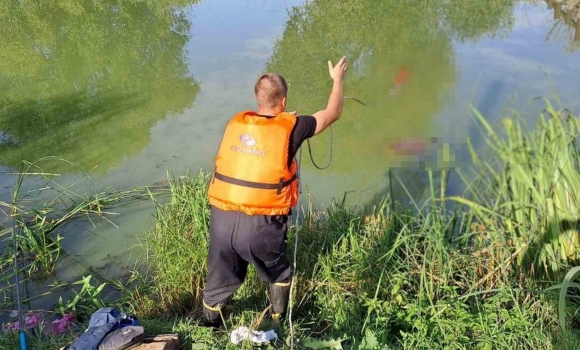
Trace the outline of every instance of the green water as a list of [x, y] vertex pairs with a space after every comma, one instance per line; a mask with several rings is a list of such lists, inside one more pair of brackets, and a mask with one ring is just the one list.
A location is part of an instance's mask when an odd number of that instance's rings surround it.
[[[347, 193], [348, 205], [366, 205], [389, 190], [389, 170], [403, 182], [416, 200], [426, 195], [423, 168], [452, 169], [468, 164], [465, 142], [469, 135], [479, 149], [483, 146], [468, 108], [471, 103], [492, 120], [514, 107], [533, 116], [542, 106], [541, 102], [530, 102], [534, 97], [559, 95], [563, 105], [579, 114], [580, 56], [573, 29], [547, 9], [546, 3], [503, 0], [422, 1], [250, 0], [106, 0], [90, 2], [75, 0], [20, 0], [0, 3], [0, 200], [9, 201], [14, 172], [23, 160], [32, 162], [47, 156], [61, 157], [78, 165], [53, 160], [40, 163], [44, 171], [59, 174], [58, 181], [86, 190], [107, 188], [124, 189], [165, 180], [167, 167], [179, 176], [187, 170], [210, 169], [225, 123], [237, 110], [254, 108], [252, 85], [260, 72], [273, 71], [283, 74], [289, 83], [289, 109], [307, 115], [325, 107], [331, 85], [326, 62], [346, 55], [351, 62], [344, 93], [363, 101], [346, 100], [341, 120], [333, 126], [332, 166], [322, 172], [313, 167], [305, 151], [302, 166], [303, 194], [310, 192], [314, 205], [326, 205]], [[151, 204], [123, 209], [112, 219], [118, 228], [105, 222], [73, 224], [66, 229], [63, 248], [75, 260], [62, 259], [57, 277], [62, 281], [76, 280], [88, 265], [107, 277], [123, 276], [133, 261], [126, 251], [151, 223]], [[389, 146], [402, 138], [428, 140], [433, 136], [439, 139], [426, 153], [418, 156], [394, 154]], [[327, 164], [329, 130], [311, 141], [316, 163]], [[457, 178], [450, 176], [450, 191], [457, 191]], [[91, 171], [93, 182], [81, 177], [83, 171]], [[50, 304], [50, 298], [36, 301], [40, 306]], [[397, 196], [404, 196], [404, 190], [398, 185]]]

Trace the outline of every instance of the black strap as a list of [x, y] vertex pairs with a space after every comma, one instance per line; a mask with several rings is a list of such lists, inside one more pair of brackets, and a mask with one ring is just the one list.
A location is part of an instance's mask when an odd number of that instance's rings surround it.
[[290, 179], [285, 181], [282, 177], [279, 183], [275, 184], [260, 183], [237, 179], [215, 172], [214, 177], [222, 181], [230, 183], [241, 186], [262, 189], [277, 189], [277, 194], [281, 194], [281, 190], [285, 187], [289, 186], [293, 181], [297, 179], [297, 174], [294, 174]]

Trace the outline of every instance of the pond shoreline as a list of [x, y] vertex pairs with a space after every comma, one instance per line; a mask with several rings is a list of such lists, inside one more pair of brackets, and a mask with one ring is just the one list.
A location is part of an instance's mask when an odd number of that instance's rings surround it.
[[[137, 316], [148, 334], [178, 332], [186, 348], [239, 348], [229, 341], [229, 332], [240, 325], [262, 330], [275, 329], [280, 338], [270, 346], [281, 349], [293, 341], [297, 348], [374, 348], [378, 346], [448, 348], [534, 348], [553, 349], [580, 345], [575, 287], [567, 274], [579, 260], [579, 225], [574, 223], [580, 208], [580, 197], [573, 196], [575, 185], [580, 186], [578, 168], [579, 152], [573, 141], [580, 137], [580, 121], [563, 110], [554, 110], [548, 100], [535, 129], [524, 128], [525, 122], [518, 114], [503, 119], [503, 129], [491, 125], [475, 110], [475, 116], [485, 133], [490, 155], [472, 154], [474, 172], [460, 175], [471, 186], [463, 196], [445, 197], [445, 190], [434, 183], [430, 184], [431, 197], [418, 212], [387, 197], [376, 206], [356, 209], [333, 203], [323, 211], [305, 211], [302, 223], [289, 231], [289, 255], [293, 256], [294, 240], [297, 234], [297, 266], [292, 318], [295, 333], [291, 335], [288, 320], [279, 327], [261, 313], [268, 307], [267, 286], [259, 281], [253, 268], [224, 315], [225, 329], [215, 332], [201, 325], [200, 298], [204, 283], [208, 238], [209, 206], [206, 193], [210, 172], [174, 176], [169, 173], [167, 184], [156, 188], [170, 195], [168, 201], [158, 202], [152, 186], [96, 196], [100, 199], [77, 203], [74, 211], [106, 216], [111, 205], [122, 198], [129, 200], [149, 198], [155, 205], [154, 223], [140, 243], [145, 253], [139, 260], [141, 268], [132, 270], [128, 281], [107, 281], [118, 293], [112, 301], [96, 288], [99, 284], [85, 280], [85, 289], [71, 305], [66, 300], [54, 315], [73, 312], [86, 318], [101, 305], [114, 306]], [[49, 345], [61, 346], [85, 329], [80, 323], [67, 335], [46, 337], [27, 332], [33, 350]], [[15, 346], [17, 338], [4, 334], [0, 339], [0, 345]], [[21, 216], [16, 216], [20, 227], [41, 227]], [[446, 201], [456, 201], [464, 209], [448, 211]], [[45, 227], [33, 234], [49, 234], [53, 231]], [[48, 249], [48, 256], [54, 256], [55, 251]]]

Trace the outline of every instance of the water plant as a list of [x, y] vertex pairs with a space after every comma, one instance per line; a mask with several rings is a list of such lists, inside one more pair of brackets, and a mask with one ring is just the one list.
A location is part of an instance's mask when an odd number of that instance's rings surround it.
[[[548, 105], [549, 118], [540, 117], [535, 132], [525, 128], [517, 115], [504, 120], [507, 131], [503, 136], [490, 127], [490, 156], [472, 158], [481, 176], [474, 178], [461, 173], [467, 185], [466, 196], [445, 198], [445, 180], [438, 184], [431, 181], [431, 198], [422, 204], [414, 203], [408, 209], [386, 197], [378, 206], [370, 208], [347, 208], [340, 203], [334, 203], [324, 211], [303, 210], [304, 219], [289, 232], [289, 243], [298, 233], [296, 285], [294, 296], [295, 344], [302, 348], [374, 348], [391, 346], [405, 348], [572, 348], [579, 344], [577, 335], [564, 330], [576, 321], [577, 301], [571, 288], [578, 287], [569, 276], [567, 283], [559, 284], [564, 269], [573, 265], [574, 256], [565, 244], [545, 246], [544, 231], [553, 220], [574, 219], [573, 189], [578, 177], [573, 170], [578, 151], [570, 145], [576, 136], [576, 122]], [[252, 268], [246, 282], [236, 294], [233, 305], [226, 317], [226, 332], [201, 336], [198, 324], [199, 296], [203, 288], [207, 237], [208, 202], [205, 193], [208, 175], [202, 172], [196, 177], [171, 181], [172, 200], [156, 210], [156, 225], [147, 238], [149, 252], [144, 263], [157, 267], [151, 280], [158, 303], [168, 310], [186, 312], [175, 328], [206, 344], [228, 349], [227, 331], [240, 325], [251, 324], [262, 330], [272, 326], [261, 315], [267, 304], [266, 287], [256, 279]], [[449, 199], [466, 205], [449, 211], [445, 205]], [[281, 332], [281, 343], [289, 344], [290, 333], [286, 327]], [[569, 217], [561, 208], [563, 202], [570, 205]], [[534, 192], [552, 194], [545, 197], [533, 196]], [[556, 208], [550, 212], [543, 199]], [[546, 257], [559, 257], [556, 263]], [[429, 178], [433, 180], [437, 174], [429, 173]], [[476, 113], [481, 123], [486, 120]], [[446, 180], [446, 173], [438, 177]], [[295, 248], [290, 245], [290, 256]], [[538, 274], [538, 268], [547, 273]]]
[[[474, 348], [478, 349], [541, 348], [554, 349], [563, 344], [579, 344], [572, 334], [561, 338], [558, 320], [558, 293], [543, 283], [528, 279], [519, 282], [518, 275], [504, 273], [515, 261], [509, 257], [502, 261], [487, 255], [468, 238], [477, 234], [472, 216], [467, 213], [451, 213], [443, 211], [438, 201], [430, 201], [424, 215], [417, 215], [409, 210], [394, 210], [387, 197], [379, 206], [355, 210], [335, 203], [322, 212], [306, 211], [301, 225], [293, 227], [289, 235], [290, 243], [298, 233], [297, 267], [294, 314], [295, 342], [297, 348], [357, 348], [366, 349], [391, 346], [403, 348]], [[158, 269], [152, 269], [147, 298], [157, 303], [133, 301], [145, 318], [180, 332], [192, 344], [214, 348], [235, 348], [229, 341], [229, 331], [239, 326], [249, 324], [264, 330], [273, 327], [261, 313], [267, 306], [266, 286], [258, 281], [252, 268], [246, 282], [236, 294], [232, 306], [226, 314], [226, 330], [212, 334], [199, 325], [199, 301], [194, 298], [202, 291], [206, 254], [203, 247], [207, 238], [207, 199], [203, 190], [207, 185], [207, 174], [201, 173], [196, 177], [173, 182], [172, 189], [176, 195], [156, 211], [156, 221], [164, 221], [148, 234], [157, 241], [150, 241], [149, 249], [155, 249], [156, 255], [146, 254], [144, 260]], [[272, 346], [279, 347], [289, 343], [288, 327], [279, 328], [280, 341]], [[183, 212], [185, 207], [198, 212], [189, 214], [190, 225], [184, 225], [183, 216], [172, 216], [168, 213]], [[567, 302], [566, 316], [571, 311]], [[151, 246], [160, 244], [163, 249]]]
[[[155, 204], [155, 223], [144, 237], [140, 238], [140, 244], [138, 248], [143, 251], [144, 258], [141, 265], [142, 269], [136, 270], [133, 275], [135, 281], [142, 275], [141, 271], [148, 271], [150, 291], [159, 298], [157, 304], [161, 309], [169, 307], [173, 311], [183, 311], [191, 308], [194, 301], [200, 297], [200, 293], [206, 271], [206, 253], [208, 245], [209, 205], [206, 192], [209, 173], [200, 171], [196, 178], [189, 174], [176, 178], [168, 171], [168, 182], [171, 193], [171, 198], [168, 202], [160, 203], [152, 193], [150, 198]], [[138, 304], [143, 304], [143, 299]]]
[[[443, 348], [450, 349], [573, 349], [580, 346], [580, 336], [573, 331], [578, 323], [578, 311], [576, 252], [569, 245], [576, 231], [575, 226], [553, 225], [562, 221], [574, 221], [577, 214], [574, 189], [579, 179], [574, 171], [578, 154], [575, 145], [579, 125], [569, 113], [555, 110], [547, 103], [547, 117], [541, 114], [535, 129], [527, 128], [518, 115], [504, 119], [505, 133], [501, 134], [480, 115], [475, 113], [488, 137], [490, 154], [473, 156], [473, 162], [480, 176], [476, 177], [467, 172], [460, 173], [467, 184], [465, 196], [446, 198], [446, 174], [428, 173], [432, 195], [424, 202], [404, 206], [388, 197], [373, 207], [349, 208], [342, 202], [334, 202], [322, 211], [300, 207], [302, 220], [291, 228], [288, 239], [291, 243], [298, 234], [296, 284], [293, 296], [293, 333], [289, 332], [288, 322], [276, 329], [280, 338], [270, 348], [283, 348], [293, 343], [296, 348], [313, 349]], [[143, 253], [129, 283], [115, 282], [122, 295], [112, 302], [138, 314], [147, 331], [180, 332], [187, 348], [252, 348], [252, 344], [232, 345], [229, 340], [229, 331], [241, 325], [264, 330], [274, 327], [262, 313], [267, 306], [267, 286], [258, 280], [253, 267], [225, 314], [225, 330], [214, 332], [200, 326], [200, 300], [206, 269], [209, 209], [206, 191], [210, 174], [202, 170], [196, 175], [175, 176], [168, 171], [169, 201], [161, 201], [153, 191], [145, 190], [155, 206], [152, 226], [139, 245]], [[97, 287], [90, 286], [84, 294], [63, 305], [82, 305], [88, 312], [102, 304]], [[448, 207], [449, 199], [464, 205]], [[289, 243], [289, 255], [293, 255], [295, 247]]]
[[[0, 202], [0, 207], [9, 220], [0, 235], [5, 236], [14, 230], [18, 232], [18, 249], [24, 254], [21, 258], [30, 277], [37, 273], [48, 275], [53, 274], [56, 260], [62, 252], [60, 244], [62, 238], [61, 234], [66, 226], [76, 220], [87, 220], [92, 223], [97, 218], [104, 220], [115, 226], [114, 222], [108, 218], [116, 213], [109, 210], [123, 206], [133, 205], [137, 201], [147, 200], [150, 193], [158, 191], [162, 193], [165, 184], [160, 183], [124, 191], [109, 191], [109, 189], [98, 191], [89, 173], [80, 169], [77, 165], [57, 157], [45, 157], [33, 162], [23, 161], [19, 170], [15, 173], [16, 177], [12, 190], [12, 203]], [[82, 174], [77, 180], [67, 185], [56, 180], [61, 175], [43, 171], [43, 164], [62, 161]], [[84, 178], [88, 181], [82, 184], [87, 187], [82, 194], [75, 188]], [[4, 255], [13, 253], [8, 245]]]
[[580, 254], [579, 220], [580, 212], [580, 197], [576, 191], [580, 186], [580, 175], [578, 171], [579, 153], [577, 143], [580, 132], [580, 121], [568, 111], [555, 109], [546, 99], [546, 109], [541, 113], [534, 130], [517, 111], [510, 117], [503, 119], [504, 137], [474, 109], [477, 121], [484, 130], [484, 136], [490, 152], [483, 158], [472, 152], [474, 167], [470, 172], [460, 173], [468, 187], [467, 194], [463, 197], [451, 198], [468, 206], [482, 231], [473, 241], [476, 245], [489, 247], [495, 243], [495, 252], [501, 260], [513, 255], [514, 267], [539, 278], [549, 275], [560, 279], [566, 271], [579, 262]]

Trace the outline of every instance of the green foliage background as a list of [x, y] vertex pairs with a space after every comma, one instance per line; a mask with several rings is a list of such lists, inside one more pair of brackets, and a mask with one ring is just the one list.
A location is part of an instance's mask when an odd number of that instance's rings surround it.
[[[442, 110], [448, 88], [452, 88], [457, 78], [454, 63], [453, 39], [474, 40], [486, 34], [491, 34], [511, 27], [513, 1], [491, 1], [483, 3], [474, 0], [458, 1], [398, 1], [394, 0], [356, 1], [318, 0], [294, 8], [290, 14], [283, 35], [275, 45], [274, 52], [265, 69], [282, 74], [289, 83], [289, 109], [302, 114], [311, 114], [325, 107], [332, 84], [326, 68], [329, 58], [334, 63], [345, 54], [351, 63], [344, 94], [362, 100], [367, 106], [346, 99], [340, 122], [333, 125], [337, 147], [342, 150], [333, 154], [332, 173], [350, 173], [363, 169], [367, 171], [383, 171], [389, 153], [387, 144], [403, 137], [428, 137], [433, 130], [432, 117]], [[409, 78], [402, 86], [401, 94], [389, 95], [389, 90], [394, 88], [397, 76], [402, 69], [408, 69]], [[327, 149], [325, 136], [313, 139], [312, 144], [316, 150]], [[494, 11], [483, 11], [489, 7]]]
[[[117, 165], [122, 159], [136, 154], [149, 143], [149, 129], [158, 121], [170, 114], [178, 114], [192, 104], [199, 90], [198, 83], [189, 75], [183, 52], [191, 25], [179, 6], [197, 2], [180, 0], [148, 1], [111, 0], [92, 2], [73, 0], [8, 2], [0, 4], [0, 62], [0, 130], [5, 134], [0, 143], [0, 162], [16, 168], [22, 160], [34, 161], [44, 156], [56, 155], [80, 165], [87, 170], [97, 166], [94, 173], [101, 173]], [[46, 171], [61, 171], [62, 161], [47, 165]]]

